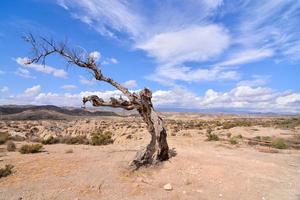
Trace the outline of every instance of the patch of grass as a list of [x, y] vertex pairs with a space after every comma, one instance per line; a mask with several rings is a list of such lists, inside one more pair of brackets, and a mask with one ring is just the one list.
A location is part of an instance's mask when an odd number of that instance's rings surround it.
[[68, 137], [63, 137], [60, 139], [60, 143], [73, 144], [89, 144], [89, 142], [86, 136], [77, 136], [73, 137], [67, 136]]
[[48, 138], [44, 140], [43, 139], [41, 143], [45, 145], [50, 144], [55, 144], [60, 142], [59, 138], [51, 136], [49, 137]]
[[0, 168], [0, 178], [8, 176], [11, 174], [12, 174], [12, 169], [15, 167], [12, 165], [8, 164], [7, 166], [6, 164], [4, 168]]
[[113, 143], [112, 134], [112, 133], [108, 131], [103, 133], [102, 131], [99, 131], [95, 133], [91, 136], [90, 144], [93, 145], [104, 145], [111, 144]]
[[255, 136], [255, 139], [261, 141], [271, 141], [272, 139], [272, 137], [270, 136]]
[[280, 149], [284, 149], [288, 148], [288, 146], [283, 138], [277, 138], [272, 141], [272, 146], [275, 148]]
[[14, 142], [10, 140], [6, 142], [7, 151], [11, 152], [16, 150], [16, 146]]
[[206, 135], [207, 137], [207, 141], [218, 141], [219, 139], [218, 135], [217, 135], [214, 133], [212, 133], [212, 129], [210, 128], [208, 128], [207, 131]]
[[40, 152], [43, 146], [42, 144], [26, 144], [22, 146], [19, 150], [20, 153], [23, 154], [37, 153]]
[[238, 139], [235, 137], [231, 137], [229, 140], [230, 144], [234, 145], [237, 144], [238, 144]]
[[3, 144], [5, 144], [8, 139], [9, 141], [9, 137], [10, 135], [8, 133], [4, 132], [0, 132], [0, 145]]
[[254, 125], [249, 121], [227, 121], [223, 123], [222, 126], [223, 129], [229, 129], [235, 127], [248, 127]]

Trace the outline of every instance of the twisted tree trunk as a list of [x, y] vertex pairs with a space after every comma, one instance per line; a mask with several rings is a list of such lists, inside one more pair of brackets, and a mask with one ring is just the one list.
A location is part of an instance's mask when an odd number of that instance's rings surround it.
[[131, 162], [131, 166], [138, 168], [144, 165], [152, 164], [169, 159], [169, 149], [167, 141], [167, 135], [162, 118], [158, 116], [152, 105], [152, 93], [149, 89], [145, 88], [138, 94], [130, 92], [128, 89], [112, 79], [103, 75], [99, 64], [97, 64], [94, 58], [91, 54], [88, 54], [84, 51], [78, 52], [76, 49], [70, 50], [65, 43], [57, 44], [52, 40], [48, 40], [42, 37], [36, 39], [31, 33], [28, 36], [24, 37], [25, 41], [31, 44], [34, 55], [31, 59], [27, 59], [23, 64], [29, 65], [40, 62], [45, 63], [45, 58], [53, 54], [57, 54], [65, 58], [68, 63], [75, 65], [79, 67], [89, 69], [93, 74], [96, 80], [105, 82], [111, 85], [123, 93], [129, 100], [125, 100], [121, 97], [118, 99], [111, 97], [109, 102], [107, 102], [95, 95], [88, 96], [83, 98], [83, 102], [84, 104], [89, 101], [95, 106], [105, 106], [130, 110], [136, 109], [139, 113], [146, 124], [148, 130], [151, 135], [151, 140], [147, 147], [137, 153], [135, 159]]
[[162, 118], [158, 116], [153, 107], [151, 99], [152, 96], [150, 90], [145, 89], [140, 92], [141, 107], [137, 109], [139, 113], [142, 117], [147, 126], [148, 131], [151, 135], [151, 140], [147, 147], [136, 154], [136, 158], [132, 161], [131, 165], [132, 165], [138, 168], [143, 165], [152, 164], [162, 161], [168, 160], [169, 156], [169, 149], [167, 141], [167, 135]]

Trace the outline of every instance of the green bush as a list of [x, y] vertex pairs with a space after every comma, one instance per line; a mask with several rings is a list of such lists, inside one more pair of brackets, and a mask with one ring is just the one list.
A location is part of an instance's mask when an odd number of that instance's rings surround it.
[[9, 164], [7, 166], [6, 164], [4, 168], [0, 168], [0, 178], [5, 177], [11, 174], [12, 172], [12, 170], [14, 166]]
[[16, 150], [16, 146], [14, 142], [10, 140], [6, 142], [7, 150], [7, 151], [11, 151], [9, 152], [14, 151]]
[[285, 140], [281, 138], [277, 138], [272, 141], [272, 145], [274, 148], [281, 149], [286, 149], [288, 146], [285, 141]]
[[102, 133], [100, 130], [99, 132], [97, 132], [93, 134], [92, 135], [90, 140], [90, 144], [93, 145], [105, 145], [113, 143], [112, 134], [112, 133], [107, 131], [107, 132]]
[[59, 138], [51, 136], [50, 137], [46, 138], [48, 139], [42, 140], [42, 144], [46, 144], [44, 145], [51, 144], [55, 144], [60, 142]]
[[5, 144], [8, 139], [9, 141], [9, 137], [10, 135], [8, 133], [0, 132], [0, 145], [3, 144]]
[[210, 128], [208, 128], [207, 131], [206, 135], [207, 137], [207, 141], [218, 141], [219, 139], [218, 135], [217, 135], [214, 133], [212, 133], [212, 129]]
[[237, 137], [231, 137], [229, 140], [230, 144], [234, 144], [232, 145], [238, 144], [238, 140]]
[[21, 154], [25, 154], [36, 153], [40, 152], [41, 148], [42, 150], [43, 145], [41, 144], [26, 144], [22, 146], [19, 151]]
[[73, 144], [89, 144], [89, 142], [86, 136], [77, 136], [73, 137], [67, 136], [68, 137], [63, 137], [60, 139], [60, 143]]

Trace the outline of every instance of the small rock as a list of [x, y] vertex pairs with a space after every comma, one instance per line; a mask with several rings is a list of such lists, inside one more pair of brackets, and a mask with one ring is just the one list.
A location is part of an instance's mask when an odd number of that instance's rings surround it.
[[181, 192], [184, 194], [186, 194], [186, 191]]
[[204, 191], [200, 189], [199, 189], [197, 190], [196, 191], [196, 192], [201, 193]]
[[172, 186], [169, 182], [168, 184], [164, 185], [164, 189], [167, 191], [169, 191], [173, 190]]
[[222, 197], [224, 195], [220, 194], [219, 193], [219, 197]]

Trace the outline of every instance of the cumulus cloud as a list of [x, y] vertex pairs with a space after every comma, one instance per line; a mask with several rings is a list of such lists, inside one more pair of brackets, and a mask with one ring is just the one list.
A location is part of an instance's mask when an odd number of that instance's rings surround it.
[[134, 80], [129, 80], [127, 81], [122, 84], [124, 87], [131, 88], [136, 88], [137, 86], [137, 82]]
[[26, 69], [22, 68], [18, 68], [15, 72], [15, 74], [19, 76], [24, 78], [28, 78], [35, 79], [35, 77], [31, 75], [31, 73]]
[[118, 60], [115, 58], [110, 58], [111, 63], [116, 64], [118, 63]]
[[3, 86], [0, 90], [1, 93], [5, 93], [9, 91], [9, 88], [7, 86]]
[[97, 51], [92, 51], [94, 52], [89, 53], [89, 57], [93, 58], [95, 60], [93, 61], [97, 61], [96, 62], [100, 60], [101, 56], [101, 53]]
[[33, 63], [33, 64], [26, 65], [25, 63], [29, 60], [27, 59], [29, 58], [25, 57], [24, 58], [18, 57], [16, 60], [17, 63], [23, 67], [28, 69], [32, 69], [36, 71], [48, 74], [52, 74], [53, 76], [62, 78], [66, 78], [68, 74], [67, 73], [66, 71], [62, 69], [58, 69], [47, 65], [37, 64]]
[[[108, 1], [98, 0], [88, 0], [84, 1], [74, 0], [59, 0], [58, 4], [66, 9], [76, 18], [87, 24], [103, 35], [119, 39], [124, 36], [134, 48], [143, 50], [158, 62], [157, 72], [163, 72], [165, 68], [160, 66], [168, 66], [179, 74], [189, 66], [189, 71], [202, 71], [211, 66], [238, 66], [267, 59], [275, 56], [281, 59], [289, 59], [300, 60], [299, 52], [300, 46], [299, 27], [298, 23], [300, 3], [286, 0], [270, 1], [240, 1], [234, 3], [230, 1], [214, 0], [174, 2], [152, 2], [150, 11], [142, 2], [119, 0]], [[162, 77], [158, 78], [156, 72], [151, 79], [169, 83], [175, 80], [166, 80]], [[198, 63], [198, 69], [188, 62]], [[186, 76], [178, 76], [179, 80], [186, 80]], [[231, 18], [233, 23], [227, 23], [227, 18]], [[110, 62], [103, 61], [103, 65]], [[146, 8], [148, 12], [144, 12]]]
[[[222, 110], [226, 109], [229, 111], [269, 112], [280, 113], [300, 113], [300, 93], [290, 92], [279, 92], [270, 88], [266, 87], [237, 86], [227, 91], [219, 92], [209, 88], [203, 95], [198, 95], [182, 87], [177, 87], [171, 90], [161, 90], [153, 91], [153, 102], [155, 107], [160, 108], [169, 108], [174, 109], [179, 108], [199, 110], [203, 109]], [[22, 93], [14, 96], [2, 97], [0, 99], [0, 104], [49, 104], [61, 106], [81, 106], [82, 101], [82, 97], [92, 95], [97, 95], [107, 101], [112, 97], [118, 98], [118, 97], [123, 96], [121, 92], [116, 90], [106, 91], [83, 91], [79, 93], [69, 94], [71, 93], [57, 93], [49, 92], [47, 93], [41, 92], [41, 87], [37, 85], [27, 89]], [[139, 90], [135, 90], [137, 93]]]
[[24, 92], [23, 94], [27, 96], [32, 96], [40, 92], [41, 90], [41, 86], [39, 85], [37, 85], [30, 88], [27, 88]]
[[77, 86], [73, 85], [63, 85], [61, 88], [65, 90], [73, 90], [77, 88]]
[[208, 25], [204, 26], [193, 26], [182, 30], [171, 32], [162, 33], [155, 35], [148, 40], [142, 43], [137, 45], [137, 47], [146, 51], [152, 56], [156, 58], [159, 62], [163, 63], [172, 64], [176, 64], [185, 62], [190, 61], [205, 61], [208, 59], [218, 55], [224, 51], [229, 45], [230, 40], [226, 30], [222, 27], [218, 25]]
[[81, 75], [79, 77], [79, 82], [84, 85], [92, 85], [96, 84], [97, 81], [96, 80], [94, 77], [90, 79], [88, 79], [85, 77]]

